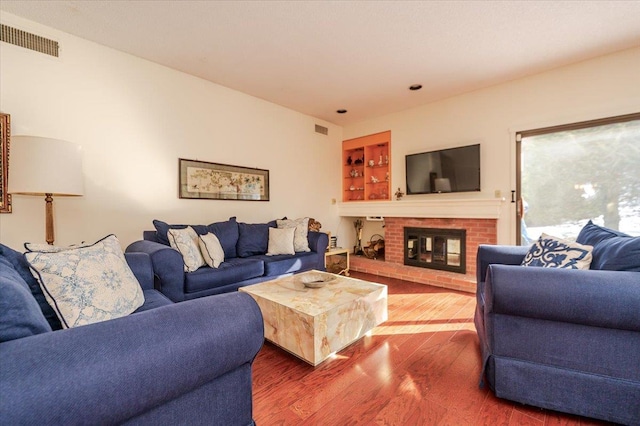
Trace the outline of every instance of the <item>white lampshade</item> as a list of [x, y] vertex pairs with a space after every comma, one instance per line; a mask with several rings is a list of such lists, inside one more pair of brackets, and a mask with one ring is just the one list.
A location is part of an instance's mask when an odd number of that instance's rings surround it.
[[8, 188], [8, 194], [41, 195], [50, 194], [60, 196], [82, 196], [84, 191], [82, 165], [82, 153], [80, 147], [73, 143], [62, 140], [41, 137], [21, 136], [11, 136]]

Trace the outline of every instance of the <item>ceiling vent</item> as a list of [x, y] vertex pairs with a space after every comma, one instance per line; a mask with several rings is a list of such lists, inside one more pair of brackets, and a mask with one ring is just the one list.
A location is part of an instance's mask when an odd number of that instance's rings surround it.
[[55, 41], [15, 28], [0, 24], [0, 40], [4, 42], [18, 46], [38, 52], [56, 57], [59, 57], [59, 43]]
[[318, 133], [325, 135], [328, 135], [328, 128], [317, 124], [315, 126], [315, 132]]

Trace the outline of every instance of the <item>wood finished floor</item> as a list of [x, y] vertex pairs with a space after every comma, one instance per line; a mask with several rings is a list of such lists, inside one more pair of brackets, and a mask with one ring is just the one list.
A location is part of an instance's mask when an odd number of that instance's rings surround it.
[[478, 340], [473, 323], [475, 295], [354, 272], [351, 276], [388, 285], [388, 321], [373, 330], [372, 334], [351, 345], [315, 368], [269, 343], [265, 344], [255, 360], [253, 374], [254, 418], [258, 426], [277, 425], [421, 425], [605, 425], [600, 421], [543, 410], [496, 398], [490, 390], [478, 388], [481, 366]]

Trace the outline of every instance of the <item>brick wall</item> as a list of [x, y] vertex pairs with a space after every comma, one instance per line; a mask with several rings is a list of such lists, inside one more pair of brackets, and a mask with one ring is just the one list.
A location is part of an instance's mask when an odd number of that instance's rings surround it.
[[[351, 256], [350, 268], [354, 270], [399, 279], [469, 292], [475, 292], [476, 284], [475, 274], [477, 249], [480, 244], [497, 244], [497, 219], [453, 219], [413, 218], [385, 217], [385, 260], [372, 260], [365, 257]], [[429, 228], [460, 229], [466, 229], [466, 264], [467, 274], [462, 274], [404, 265], [404, 227]]]

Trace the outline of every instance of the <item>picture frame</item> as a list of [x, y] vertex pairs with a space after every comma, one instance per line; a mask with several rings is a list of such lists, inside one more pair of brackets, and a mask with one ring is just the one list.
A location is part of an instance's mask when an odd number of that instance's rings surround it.
[[12, 213], [12, 208], [11, 195], [7, 193], [8, 185], [9, 155], [10, 147], [10, 114], [0, 113], [0, 213]]
[[250, 201], [269, 201], [269, 170], [186, 159], [179, 158], [179, 198], [186, 199], [231, 200]]

